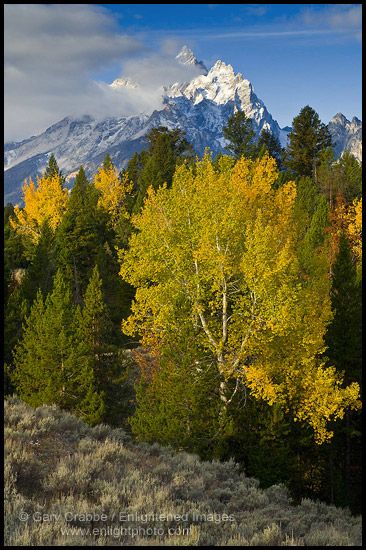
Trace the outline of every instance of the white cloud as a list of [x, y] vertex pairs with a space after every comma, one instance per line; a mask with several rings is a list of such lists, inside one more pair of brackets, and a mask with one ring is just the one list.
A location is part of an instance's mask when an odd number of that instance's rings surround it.
[[330, 4], [320, 11], [316, 9], [306, 9], [301, 16], [305, 24], [316, 27], [322, 26], [342, 32], [348, 31], [352, 31], [357, 39], [360, 33], [362, 25], [362, 4]]
[[46, 69], [63, 73], [72, 74], [78, 73], [80, 69], [84, 72], [93, 71], [104, 64], [109, 57], [110, 62], [121, 60], [123, 56], [136, 54], [144, 49], [142, 43], [131, 37], [120, 33], [114, 19], [101, 6], [82, 4], [47, 5], [43, 4], [5, 4], [5, 61], [27, 70], [30, 64], [39, 71]]
[[[193, 78], [193, 71], [168, 61], [169, 56], [177, 46], [176, 41], [168, 41], [162, 44], [160, 53], [151, 53], [141, 40], [123, 33], [107, 10], [92, 4], [5, 4], [4, 83], [5, 141], [24, 139], [40, 132], [67, 115], [92, 114], [97, 116], [116, 115], [122, 116], [157, 108], [160, 104], [161, 84]], [[94, 81], [92, 76], [118, 66], [128, 76], [142, 84], [140, 89], [114, 91], [106, 83]]]

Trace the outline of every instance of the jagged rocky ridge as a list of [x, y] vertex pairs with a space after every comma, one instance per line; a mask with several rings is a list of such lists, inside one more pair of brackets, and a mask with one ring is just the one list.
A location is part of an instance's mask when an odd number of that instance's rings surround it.
[[360, 161], [362, 160], [362, 121], [355, 117], [353, 117], [352, 122], [348, 121], [342, 113], [337, 113], [331, 120], [328, 125], [328, 128], [332, 136], [336, 158], [337, 157], [341, 156], [342, 152], [347, 149], [350, 152]]
[[[222, 128], [232, 114], [238, 110], [242, 110], [253, 119], [255, 132], [258, 136], [263, 128], [271, 131], [285, 147], [290, 128], [280, 128], [263, 103], [255, 94], [252, 84], [239, 73], [235, 74], [232, 66], [218, 60], [209, 72], [202, 62], [197, 61], [192, 51], [185, 46], [176, 58], [182, 64], [193, 65], [199, 74], [189, 82], [173, 84], [162, 88], [162, 108], [151, 113], [143, 113], [130, 116], [111, 117], [101, 121], [94, 118], [91, 114], [76, 118], [67, 117], [50, 127], [43, 133], [20, 142], [4, 144], [4, 202], [20, 203], [25, 178], [34, 178], [45, 170], [50, 154], [54, 154], [61, 170], [71, 184], [81, 164], [89, 177], [94, 174], [108, 152], [118, 169], [122, 169], [135, 152], [146, 147], [145, 135], [154, 127], [165, 126], [171, 129], [182, 128], [198, 155], [202, 156], [207, 146], [215, 154], [226, 151]], [[350, 122], [339, 112], [328, 125], [336, 143], [337, 157], [346, 147], [360, 160], [362, 152], [362, 122], [355, 118]], [[114, 89], [139, 87], [126, 76], [114, 81], [111, 85]]]

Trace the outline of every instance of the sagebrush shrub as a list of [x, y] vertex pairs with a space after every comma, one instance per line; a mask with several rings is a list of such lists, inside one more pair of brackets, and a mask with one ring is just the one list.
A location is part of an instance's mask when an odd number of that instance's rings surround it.
[[[202, 461], [196, 456], [156, 444], [133, 443], [123, 430], [103, 425], [90, 427], [72, 415], [63, 413], [56, 407], [41, 407], [34, 410], [12, 397], [5, 404], [5, 546], [292, 546], [361, 545], [361, 518], [352, 516], [349, 511], [306, 499], [298, 506], [292, 506], [286, 487], [279, 485], [262, 490], [257, 480], [245, 476], [234, 462]], [[39, 522], [31, 518], [34, 513], [46, 513], [59, 520]], [[23, 511], [29, 515], [29, 521], [20, 521], [19, 516]], [[98, 529], [95, 535], [86, 534], [85, 529]], [[128, 515], [128, 521], [120, 521], [120, 513]], [[163, 518], [151, 516], [151, 513], [163, 514]], [[155, 528], [159, 533], [142, 531]], [[146, 521], [141, 521], [141, 513], [146, 515]], [[104, 515], [108, 520], [98, 519]]]

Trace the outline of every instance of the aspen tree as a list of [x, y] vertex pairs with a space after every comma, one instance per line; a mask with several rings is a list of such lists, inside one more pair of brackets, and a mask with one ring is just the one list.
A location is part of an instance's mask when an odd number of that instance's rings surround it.
[[270, 405], [277, 403], [286, 411], [292, 411], [294, 418], [310, 424], [314, 429], [316, 441], [321, 443], [333, 435], [325, 429], [328, 421], [343, 416], [345, 407], [360, 407], [358, 383], [342, 388], [342, 378], [332, 366], [326, 367], [318, 359], [325, 349], [323, 335], [331, 316], [328, 274], [303, 280], [296, 252], [297, 230], [293, 215], [296, 192], [295, 184], [290, 182], [275, 190], [272, 185], [278, 175], [274, 160], [266, 155], [255, 161], [242, 157], [234, 166], [231, 158], [222, 156], [216, 169], [207, 153], [205, 158], [194, 166], [181, 165], [177, 168], [171, 189], [163, 186], [156, 191], [150, 187], [143, 211], [132, 219], [137, 232], [131, 236], [129, 251], [120, 251], [121, 276], [136, 288], [136, 296], [131, 308], [131, 315], [122, 325], [124, 333], [131, 335], [141, 334], [141, 343], [159, 348], [164, 342], [168, 328], [179, 331], [180, 319], [174, 317], [174, 306], [180, 299], [189, 301], [190, 309], [186, 319], [198, 329], [197, 344], [210, 353], [220, 376], [220, 397], [224, 411], [234, 395], [228, 392], [228, 381], [232, 379], [245, 385], [254, 397], [266, 400]]

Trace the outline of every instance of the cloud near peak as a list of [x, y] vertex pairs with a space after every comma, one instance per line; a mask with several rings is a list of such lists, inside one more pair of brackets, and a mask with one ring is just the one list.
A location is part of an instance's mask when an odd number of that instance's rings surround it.
[[[18, 141], [42, 132], [49, 126], [69, 115], [124, 116], [158, 108], [161, 104], [161, 85], [192, 78], [195, 74], [192, 68], [183, 67], [169, 57], [176, 44], [162, 44], [160, 52], [151, 52], [141, 39], [123, 32], [117, 22], [104, 7], [91, 4], [5, 4], [4, 71], [5, 141]], [[95, 76], [111, 69], [120, 72], [123, 67], [123, 74], [142, 85], [137, 89], [115, 90]]]

